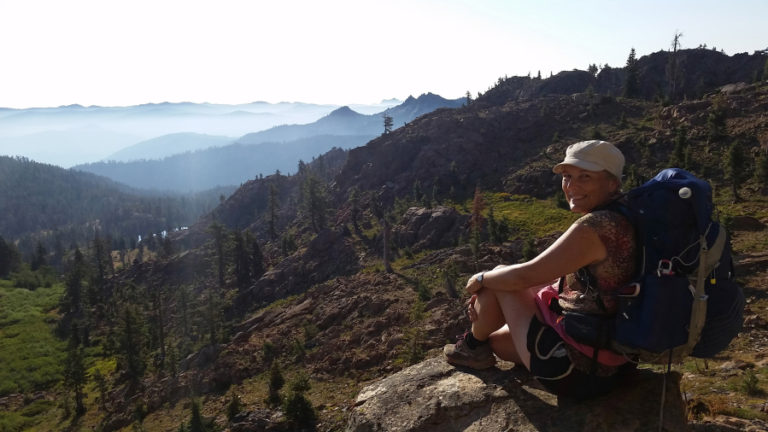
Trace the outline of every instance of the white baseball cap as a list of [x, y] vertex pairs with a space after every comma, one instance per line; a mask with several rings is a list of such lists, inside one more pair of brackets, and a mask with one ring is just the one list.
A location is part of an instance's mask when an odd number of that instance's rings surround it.
[[553, 172], [558, 173], [562, 173], [564, 165], [572, 165], [590, 171], [599, 171], [606, 170], [621, 180], [625, 159], [621, 151], [609, 142], [598, 140], [591, 140], [578, 142], [567, 147], [565, 157], [563, 161], [553, 167]]

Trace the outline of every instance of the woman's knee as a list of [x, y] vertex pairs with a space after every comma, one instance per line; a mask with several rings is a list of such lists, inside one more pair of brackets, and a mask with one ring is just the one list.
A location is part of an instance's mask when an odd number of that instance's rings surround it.
[[498, 292], [496, 299], [505, 315], [509, 320], [512, 316], [520, 318], [527, 322], [532, 316], [536, 314], [538, 308], [535, 299], [535, 294], [527, 290], [512, 292]]
[[515, 361], [519, 357], [515, 348], [515, 342], [510, 333], [508, 325], [504, 325], [503, 327], [492, 333], [489, 337], [489, 342], [492, 350], [500, 359], [508, 361]]

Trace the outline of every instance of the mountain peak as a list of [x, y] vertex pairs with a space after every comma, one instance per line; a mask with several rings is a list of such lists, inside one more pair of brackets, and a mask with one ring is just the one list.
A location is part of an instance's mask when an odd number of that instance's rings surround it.
[[360, 114], [358, 113], [353, 110], [348, 106], [343, 106], [331, 112], [328, 116], [329, 117], [346, 117], [358, 115]]

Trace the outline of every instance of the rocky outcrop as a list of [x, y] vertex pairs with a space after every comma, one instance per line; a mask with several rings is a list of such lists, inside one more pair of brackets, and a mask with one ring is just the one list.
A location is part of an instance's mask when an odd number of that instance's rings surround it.
[[[646, 370], [640, 370], [626, 378], [626, 384], [608, 396], [588, 401], [578, 401], [559, 398], [543, 390], [524, 368], [513, 368], [511, 363], [502, 362], [499, 366], [483, 371], [476, 371], [454, 368], [441, 357], [434, 357], [363, 388], [357, 398], [347, 426], [347, 432], [402, 431], [436, 432], [455, 431], [548, 431], [657, 431], [660, 419], [660, 398], [665, 376]], [[667, 376], [663, 424], [664, 431], [687, 431], [685, 406], [679, 387], [680, 375], [673, 372]]]
[[430, 209], [413, 207], [407, 210], [403, 217], [402, 223], [393, 229], [393, 241], [400, 248], [409, 247], [415, 252], [427, 249], [434, 250], [453, 246], [458, 243], [459, 237], [465, 232], [469, 219], [469, 215], [460, 215], [456, 209], [444, 205]]
[[349, 243], [343, 232], [329, 229], [325, 229], [314, 238], [303, 253], [295, 254], [285, 259], [264, 275], [249, 289], [239, 294], [231, 309], [230, 313], [241, 314], [255, 306], [268, 304], [276, 300], [303, 292], [313, 285], [324, 282], [336, 276], [353, 274], [359, 270], [358, 258], [354, 249]]

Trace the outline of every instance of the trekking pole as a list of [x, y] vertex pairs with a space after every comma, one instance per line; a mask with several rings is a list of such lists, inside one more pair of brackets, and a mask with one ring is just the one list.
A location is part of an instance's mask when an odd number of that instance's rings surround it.
[[673, 349], [669, 349], [669, 358], [667, 367], [667, 371], [664, 374], [662, 384], [662, 389], [660, 410], [659, 421], [659, 432], [663, 432], [663, 423], [665, 402], [665, 398], [667, 381], [667, 377], [671, 370], [672, 358], [672, 353]]

